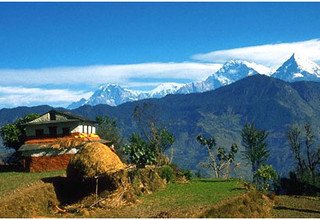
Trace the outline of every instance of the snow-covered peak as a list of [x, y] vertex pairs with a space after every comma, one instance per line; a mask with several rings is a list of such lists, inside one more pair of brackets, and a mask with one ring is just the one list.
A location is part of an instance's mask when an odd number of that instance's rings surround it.
[[164, 96], [168, 94], [172, 94], [176, 92], [178, 90], [183, 86], [186, 84], [183, 84], [170, 82], [168, 83], [163, 83], [159, 85], [155, 88], [149, 92], [149, 94], [152, 98], [153, 97], [157, 98], [157, 96]]
[[245, 66], [252, 69], [260, 74], [266, 75], [270, 76], [272, 72], [271, 69], [263, 65], [252, 62], [241, 60], [232, 59], [232, 60], [227, 61], [223, 66], [218, 72], [227, 72], [231, 70], [229, 69], [234, 69], [239, 68], [243, 66]]
[[272, 70], [269, 68], [263, 65], [254, 63], [255, 62], [242, 61], [244, 64], [250, 68], [254, 69], [256, 71], [260, 74], [270, 76], [272, 74]]
[[288, 61], [291, 62], [295, 62], [300, 70], [305, 71], [309, 73], [314, 74], [318, 71], [319, 71], [320, 67], [317, 64], [306, 57], [302, 56], [301, 54], [293, 53], [293, 54], [289, 59]]
[[320, 79], [320, 68], [317, 64], [305, 57], [300, 54], [294, 53], [291, 57], [280, 66], [272, 76], [273, 77], [281, 79], [289, 82], [296, 81], [306, 80], [309, 81], [319, 81]]
[[105, 83], [107, 84], [100, 85], [98, 89], [99, 90], [103, 90], [104, 91], [111, 88], [120, 88], [122, 87], [118, 84], [114, 83]]

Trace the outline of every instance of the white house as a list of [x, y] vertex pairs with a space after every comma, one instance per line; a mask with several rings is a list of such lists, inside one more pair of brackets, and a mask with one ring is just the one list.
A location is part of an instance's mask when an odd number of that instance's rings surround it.
[[79, 116], [68, 113], [55, 110], [51, 110], [38, 118], [32, 121], [25, 124], [26, 128], [26, 133], [27, 139], [31, 139], [49, 137], [60, 137], [67, 136], [73, 133], [77, 133], [94, 134], [96, 133], [96, 128], [95, 126], [96, 122]]

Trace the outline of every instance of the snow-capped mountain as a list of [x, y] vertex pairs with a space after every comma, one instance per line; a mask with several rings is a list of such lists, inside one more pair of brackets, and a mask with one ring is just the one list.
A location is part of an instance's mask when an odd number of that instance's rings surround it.
[[317, 64], [305, 57], [303, 57], [294, 53], [291, 57], [280, 66], [272, 76], [273, 77], [278, 78], [282, 80], [291, 82], [296, 81], [300, 81], [304, 80], [309, 81], [320, 81], [320, 68]]
[[149, 92], [148, 93], [149, 97], [152, 98], [160, 98], [165, 96], [169, 94], [173, 94], [183, 86], [184, 86], [184, 84], [174, 83], [162, 83], [154, 89]]
[[217, 72], [210, 76], [204, 81], [189, 83], [184, 86], [180, 89], [179, 89], [177, 93], [184, 94], [199, 92], [203, 92], [208, 91], [219, 88], [219, 87], [230, 84], [245, 77], [256, 74], [270, 75], [270, 69], [264, 66], [249, 62], [245, 61], [237, 60], [230, 60], [223, 65]]
[[273, 73], [272, 73], [271, 69], [262, 65], [251, 62], [238, 60], [231, 60], [227, 62], [216, 72], [209, 76], [206, 80], [184, 84], [172, 83], [163, 83], [151, 91], [139, 91], [122, 88], [122, 87], [116, 84], [107, 84], [99, 87], [99, 88], [88, 100], [82, 99], [77, 102], [75, 102], [68, 106], [69, 109], [73, 109], [86, 104], [90, 105], [107, 104], [112, 106], [119, 105], [126, 102], [134, 101], [149, 98], [160, 98], [170, 94], [185, 94], [203, 92], [213, 90], [226, 85], [230, 84], [248, 76], [257, 74], [261, 74], [281, 79], [288, 82], [305, 80], [310, 81], [320, 81], [320, 68], [316, 63], [294, 53], [286, 62]]
[[172, 83], [162, 83], [154, 89], [146, 92], [127, 89], [123, 88], [117, 84], [107, 84], [99, 87], [99, 89], [87, 100], [83, 99], [68, 106], [69, 109], [73, 109], [84, 105], [88, 105], [107, 104], [113, 106], [119, 105], [126, 102], [134, 101], [149, 98], [160, 98], [170, 94], [187, 94], [192, 93], [209, 91], [234, 82], [245, 77], [259, 73], [263, 74], [270, 75], [270, 69], [261, 65], [244, 61], [236, 60], [232, 60], [227, 62], [215, 73], [210, 76], [204, 81], [194, 82], [186, 84]]
[[73, 109], [79, 107], [83, 105], [92, 105], [92, 106], [100, 104], [107, 104], [113, 106], [119, 105], [126, 102], [138, 100], [138, 97], [140, 93], [136, 91], [122, 88], [120, 85], [116, 84], [108, 84], [100, 86], [97, 91], [95, 91], [91, 97], [87, 99], [87, 100], [83, 98], [77, 102], [72, 103], [72, 104], [67, 107], [69, 109]]
[[171, 83], [162, 83], [154, 89], [150, 91], [140, 91], [132, 90], [124, 88], [117, 84], [108, 84], [100, 86], [88, 100], [83, 98], [80, 100], [71, 104], [66, 108], [71, 109], [77, 108], [84, 105], [92, 105], [92, 106], [100, 104], [107, 104], [111, 106], [116, 106], [126, 102], [129, 102], [149, 98], [160, 98], [165, 96], [168, 94], [172, 94], [176, 92], [180, 88], [185, 84]]
[[66, 108], [71, 109], [75, 109], [82, 106], [86, 104], [87, 100], [84, 98], [79, 99], [81, 100], [72, 103]]

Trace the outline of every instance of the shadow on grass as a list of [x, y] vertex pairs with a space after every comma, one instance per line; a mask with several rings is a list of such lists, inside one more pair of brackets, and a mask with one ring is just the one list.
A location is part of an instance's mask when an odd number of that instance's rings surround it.
[[95, 188], [92, 184], [82, 183], [75, 183], [71, 181], [66, 177], [56, 176], [58, 177], [51, 177], [43, 178], [42, 180], [43, 182], [52, 184], [54, 188], [55, 192], [56, 195], [61, 204], [65, 205], [70, 204], [71, 204], [78, 201], [88, 195], [94, 192]]
[[274, 209], [279, 210], [285, 210], [296, 211], [300, 212], [315, 213], [320, 214], [320, 211], [308, 209], [303, 209], [293, 208], [282, 206], [278, 206], [274, 207]]
[[[82, 181], [76, 180], [70, 180], [69, 178], [60, 176], [55, 176], [57, 177], [52, 177], [42, 178], [43, 182], [52, 184], [54, 188], [57, 197], [59, 201], [62, 205], [67, 205], [72, 204], [78, 202], [84, 198], [95, 193], [96, 187], [96, 180], [92, 178], [87, 179]], [[99, 194], [106, 191], [110, 192], [116, 189], [114, 184], [109, 178], [105, 177], [101, 177], [99, 180], [98, 192]]]
[[247, 190], [243, 187], [235, 187], [237, 188], [233, 188], [229, 191], [243, 191]]

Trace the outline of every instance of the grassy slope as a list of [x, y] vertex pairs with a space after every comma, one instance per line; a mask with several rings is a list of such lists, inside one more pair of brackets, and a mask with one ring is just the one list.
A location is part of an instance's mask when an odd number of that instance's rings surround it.
[[244, 192], [245, 191], [239, 188], [238, 180], [223, 181], [222, 180], [194, 180], [188, 183], [182, 184], [175, 183], [169, 185], [166, 189], [153, 193], [153, 194], [140, 197], [140, 202], [131, 206], [126, 206], [112, 210], [97, 209], [89, 212], [87, 217], [145, 217], [196, 217], [208, 209], [221, 200], [232, 197]]
[[280, 218], [320, 218], [320, 197], [295, 196], [278, 196], [276, 202], [276, 204], [273, 210], [273, 217]]
[[[166, 189], [161, 190], [150, 195], [146, 195], [139, 198], [139, 202], [133, 205], [121, 207], [109, 210], [101, 209], [94, 209], [86, 213], [85, 217], [197, 217], [209, 210], [216, 204], [241, 194], [245, 191], [239, 188], [240, 185], [237, 180], [226, 181], [218, 180], [210, 180], [204, 179], [202, 180], [194, 180], [189, 183], [183, 184], [174, 183], [168, 185]], [[288, 218], [292, 217], [301, 218], [305, 217], [320, 218], [320, 197], [290, 196], [277, 196], [275, 206], [272, 212], [272, 217], [283, 218]], [[6, 194], [10, 194], [14, 189], [23, 187], [47, 177], [62, 175], [66, 172], [62, 171], [54, 171], [56, 172], [34, 173], [26, 173], [12, 172], [0, 173], [0, 197]], [[66, 217], [80, 217], [71, 215]], [[64, 217], [59, 215], [58, 217]]]
[[22, 187], [35, 182], [42, 179], [43, 178], [56, 176], [65, 174], [65, 171], [51, 171], [53, 172], [34, 173], [14, 172], [4, 172], [0, 173], [0, 196], [13, 190], [17, 188]]

